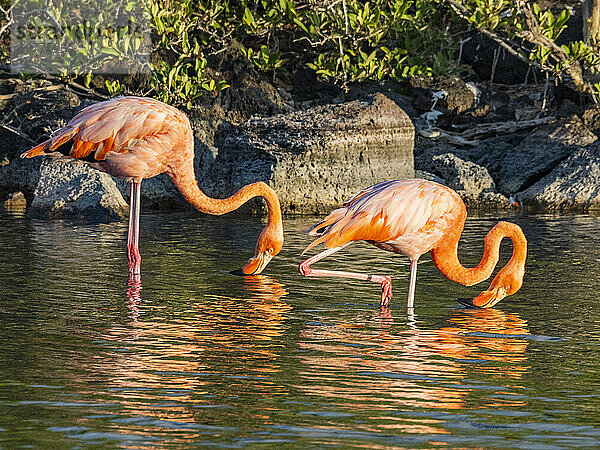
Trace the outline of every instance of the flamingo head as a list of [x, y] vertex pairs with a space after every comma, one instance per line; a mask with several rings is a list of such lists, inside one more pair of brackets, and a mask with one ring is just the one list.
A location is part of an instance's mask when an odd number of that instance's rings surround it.
[[261, 273], [274, 256], [279, 253], [283, 245], [283, 230], [282, 226], [271, 227], [267, 226], [262, 232], [258, 239], [256, 244], [254, 256], [248, 260], [247, 264], [241, 268], [230, 273], [237, 275], [256, 275]]
[[493, 280], [488, 289], [482, 292], [477, 296], [473, 298], [459, 299], [459, 302], [469, 307], [490, 308], [497, 304], [501, 300], [507, 296], [516, 293], [521, 287], [523, 282], [524, 268], [510, 268], [506, 265], [496, 276]]

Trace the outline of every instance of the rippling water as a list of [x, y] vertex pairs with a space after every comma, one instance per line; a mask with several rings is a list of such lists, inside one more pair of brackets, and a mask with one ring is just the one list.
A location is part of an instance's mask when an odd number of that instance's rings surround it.
[[[468, 288], [450, 282], [438, 273], [427, 255], [420, 264], [414, 314], [407, 314], [408, 261], [360, 242], [317, 264], [318, 268], [372, 268], [372, 272], [393, 275], [394, 293], [391, 309], [379, 308], [380, 288], [375, 284], [332, 279], [302, 279], [297, 272], [300, 252], [310, 240], [302, 233], [316, 218], [287, 218], [285, 250], [267, 267], [267, 275], [243, 278], [227, 273], [246, 262], [262, 225], [259, 218], [211, 217], [195, 214], [143, 214], [141, 229], [142, 283], [128, 285], [125, 252], [127, 224], [82, 226], [69, 223], [39, 221], [0, 212], [0, 448], [94, 446], [136, 448], [168, 448], [198, 445], [237, 447], [258, 446], [458, 448], [473, 447], [544, 449], [600, 446], [600, 310], [598, 306], [600, 219], [592, 216], [529, 216], [469, 218], [460, 249], [463, 263], [473, 265], [480, 260], [485, 232], [500, 218], [520, 223], [530, 243], [524, 288], [491, 310], [465, 310], [455, 299], [477, 293], [488, 284]], [[507, 244], [500, 263], [508, 261], [511, 246]]]

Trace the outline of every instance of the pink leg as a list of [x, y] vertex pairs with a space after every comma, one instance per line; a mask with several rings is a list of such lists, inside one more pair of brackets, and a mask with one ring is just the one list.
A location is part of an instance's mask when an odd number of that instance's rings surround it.
[[350, 272], [312, 269], [310, 265], [340, 250], [350, 244], [349, 242], [338, 247], [328, 249], [302, 262], [299, 266], [299, 270], [302, 275], [307, 277], [312, 276], [317, 277], [326, 276], [347, 278], [374, 282], [382, 285], [382, 290], [381, 305], [384, 306], [388, 305], [392, 295], [392, 291], [391, 278], [388, 276], [374, 275]]
[[131, 181], [130, 211], [127, 250], [129, 269], [130, 274], [140, 274], [141, 270], [141, 257], [138, 246], [139, 236], [140, 195], [141, 187], [141, 181]]
[[414, 298], [416, 282], [417, 264], [417, 260], [410, 260], [410, 277], [409, 284], [408, 297], [407, 308], [414, 308]]

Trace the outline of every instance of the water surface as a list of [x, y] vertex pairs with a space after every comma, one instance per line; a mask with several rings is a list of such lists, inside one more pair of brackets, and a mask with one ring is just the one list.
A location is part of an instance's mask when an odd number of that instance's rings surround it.
[[[192, 212], [179, 214], [143, 214], [141, 225], [142, 283], [128, 285], [125, 252], [127, 224], [79, 225], [66, 222], [46, 222], [0, 212], [0, 448], [39, 447], [178, 448], [190, 446], [253, 447], [263, 446], [306, 447], [495, 448], [547, 449], [600, 446], [600, 311], [598, 307], [600, 219], [592, 216], [539, 216], [481, 217], [468, 219], [459, 254], [466, 265], [475, 265], [482, 255], [484, 234], [500, 219], [519, 223], [530, 241], [524, 287], [491, 310], [466, 310], [455, 299], [475, 294], [488, 286], [464, 287], [444, 279], [426, 255], [419, 266], [414, 314], [407, 314], [408, 260], [359, 242], [314, 266], [392, 274], [394, 294], [391, 309], [379, 308], [380, 289], [376, 284], [336, 279], [301, 278], [297, 272], [301, 251], [311, 240], [303, 233], [317, 218], [287, 218], [285, 250], [268, 266], [265, 275], [243, 278], [227, 273], [246, 263], [262, 225], [259, 217], [211, 217]], [[503, 265], [511, 254], [508, 240], [501, 261]]]

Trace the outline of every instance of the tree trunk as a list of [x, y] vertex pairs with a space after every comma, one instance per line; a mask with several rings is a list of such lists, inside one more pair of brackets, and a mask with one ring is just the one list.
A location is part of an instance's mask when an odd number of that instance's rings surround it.
[[582, 9], [583, 17], [583, 31], [584, 41], [589, 45], [591, 44], [600, 37], [600, 0], [584, 0]]

